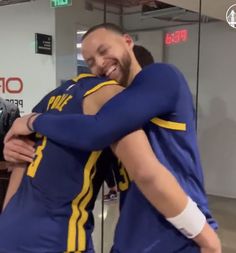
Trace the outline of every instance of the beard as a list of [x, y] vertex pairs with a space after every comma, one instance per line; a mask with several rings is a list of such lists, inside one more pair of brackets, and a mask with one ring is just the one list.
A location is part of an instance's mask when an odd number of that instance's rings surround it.
[[131, 65], [131, 58], [128, 52], [126, 50], [123, 55], [119, 63], [120, 67], [121, 75], [119, 79], [120, 80], [117, 80], [121, 85], [126, 86], [128, 85], [129, 75], [130, 77]]

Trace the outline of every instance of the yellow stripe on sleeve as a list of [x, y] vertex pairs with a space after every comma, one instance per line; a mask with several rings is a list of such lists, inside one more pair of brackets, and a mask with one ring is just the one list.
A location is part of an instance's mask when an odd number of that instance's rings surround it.
[[169, 121], [164, 120], [156, 117], [156, 118], [151, 119], [151, 122], [154, 123], [154, 124], [164, 128], [173, 130], [186, 131], [186, 125], [185, 123], [181, 123]]
[[96, 75], [87, 73], [82, 73], [76, 77], [72, 79], [74, 82], [78, 82], [80, 79], [88, 77], [96, 77]]
[[110, 81], [106, 81], [99, 84], [94, 87], [86, 92], [84, 95], [84, 97], [85, 97], [95, 92], [99, 89], [105, 86], [110, 85], [115, 85], [119, 84], [117, 82], [113, 80], [108, 80]]

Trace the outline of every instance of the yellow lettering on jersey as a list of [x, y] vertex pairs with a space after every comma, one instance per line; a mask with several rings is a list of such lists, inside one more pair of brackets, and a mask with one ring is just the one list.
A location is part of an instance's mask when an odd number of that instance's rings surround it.
[[60, 101], [62, 97], [60, 94], [58, 97], [57, 95], [53, 103], [50, 108], [51, 109], [55, 109]]
[[67, 94], [63, 94], [63, 95], [56, 96], [52, 96], [49, 100], [47, 108], [47, 110], [51, 109], [55, 109], [59, 111], [62, 111], [64, 107], [69, 101], [70, 100], [73, 98], [71, 95]]
[[37, 171], [39, 165], [43, 157], [43, 153], [42, 152], [46, 146], [47, 141], [47, 137], [44, 136], [42, 142], [42, 144], [37, 147], [36, 152], [36, 157], [34, 161], [29, 165], [27, 171], [27, 175], [33, 178], [33, 176], [34, 178]]
[[[91, 186], [91, 177], [92, 177], [91, 173], [94, 166], [101, 153], [101, 151], [96, 151], [98, 152], [92, 152], [85, 166], [84, 171], [83, 185], [81, 190], [79, 194], [72, 202], [72, 213], [71, 217], [69, 221], [68, 233], [67, 250], [68, 252], [81, 251], [85, 251], [86, 249], [86, 235], [84, 227], [84, 225], [87, 219], [87, 215], [85, 213], [84, 215], [86, 205], [92, 197], [93, 189]], [[82, 221], [81, 219], [82, 216]]]
[[63, 103], [66, 99], [68, 96], [68, 94], [64, 94], [60, 97], [59, 95], [60, 99], [56, 102], [55, 106], [53, 102], [53, 106], [54, 108], [52, 109], [56, 109], [60, 108], [61, 104], [63, 104]]
[[48, 102], [47, 110], [49, 110], [50, 107], [53, 103], [56, 97], [54, 96], [50, 97], [50, 98]]
[[57, 109], [60, 111], [62, 111], [64, 106], [69, 102], [69, 99], [70, 101], [73, 97], [70, 95], [64, 99], [62, 103], [60, 103]]

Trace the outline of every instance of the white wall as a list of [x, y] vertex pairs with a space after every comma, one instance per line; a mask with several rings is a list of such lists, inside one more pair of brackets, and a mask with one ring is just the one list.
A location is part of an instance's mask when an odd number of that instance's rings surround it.
[[[223, 196], [232, 197], [236, 197], [236, 188], [235, 184], [236, 174], [236, 111], [235, 95], [236, 93], [235, 70], [235, 66], [236, 52], [235, 48], [236, 36], [236, 31], [228, 26], [225, 22], [217, 22], [202, 25], [201, 43], [199, 87], [199, 105], [198, 134], [200, 150], [205, 174], [206, 189], [208, 193]], [[189, 82], [191, 89], [194, 95], [196, 91], [196, 74], [197, 52], [197, 26], [187, 26], [190, 35], [188, 43], [165, 48], [165, 60], [175, 64], [183, 71]]]
[[[56, 54], [57, 58], [56, 61], [56, 65], [57, 85], [63, 80], [69, 79], [77, 74], [77, 66], [76, 33], [77, 30], [87, 28], [100, 23], [103, 23], [104, 15], [102, 10], [94, 9], [90, 11], [85, 9], [85, 0], [81, 0], [77, 1], [73, 1], [73, 6], [65, 8], [60, 8], [56, 9]], [[107, 21], [119, 24], [119, 15], [107, 13]]]
[[[54, 31], [54, 10], [49, 7], [49, 0], [38, 0], [32, 2], [5, 6], [0, 8], [0, 32], [1, 36], [0, 41], [0, 78], [19, 77], [23, 82], [23, 89], [21, 93], [15, 94], [3, 93], [3, 89], [0, 87], [0, 96], [7, 99], [14, 99], [15, 103], [23, 103], [23, 105], [18, 105], [22, 113], [26, 113], [31, 111], [31, 109], [47, 92], [55, 87], [55, 54], [52, 56], [36, 54], [34, 45], [35, 37], [35, 33], [40, 33], [52, 35], [55, 40]], [[19, 83], [10, 83], [12, 88], [17, 88]], [[1, 86], [4, 85], [0, 81]]]
[[235, 98], [236, 92], [236, 78], [235, 74], [236, 68], [236, 52], [235, 48], [236, 36], [236, 30], [229, 27], [224, 21], [220, 23], [209, 24], [202, 27], [201, 57], [200, 68], [200, 82], [199, 105], [199, 140], [203, 164], [205, 169], [206, 183], [207, 189], [209, 193], [219, 195], [231, 197], [236, 197], [236, 187], [235, 183], [236, 177], [236, 106]]
[[[182, 70], [186, 77], [188, 81], [193, 94], [197, 93], [196, 92], [196, 85], [197, 73], [196, 69], [197, 63], [197, 52], [198, 50], [197, 45], [198, 35], [197, 24], [192, 26], [180, 26], [171, 28], [161, 29], [162, 26], [168, 26], [176, 24], [176, 22], [168, 22], [161, 20], [142, 15], [140, 6], [137, 7], [125, 8], [123, 20], [125, 30], [127, 30], [134, 38], [137, 37], [136, 44], [140, 44], [144, 46], [151, 51], [154, 57], [155, 61], [162, 62], [167, 62], [172, 63], [176, 65]], [[164, 43], [165, 32], [172, 32], [178, 29], [189, 29], [189, 39], [187, 43], [181, 43], [177, 45], [165, 46]]]
[[123, 23], [124, 29], [130, 34], [131, 34], [134, 40], [134, 43], [138, 45], [142, 45], [150, 51], [153, 56], [155, 61], [158, 62], [162, 62], [163, 58], [163, 31], [161, 30], [155, 30], [155, 27], [159, 26], [161, 21], [159, 19], [158, 21], [152, 18], [146, 18], [142, 16], [141, 10], [141, 6], [138, 6], [134, 7], [124, 8]]
[[197, 45], [198, 39], [198, 25], [196, 24], [197, 25], [174, 27], [176, 28], [168, 29], [164, 32], [173, 32], [176, 30], [183, 29], [187, 29], [188, 31], [188, 39], [186, 42], [182, 42], [178, 44], [174, 45], [165, 46], [164, 49], [164, 61], [175, 65], [183, 72], [187, 80], [192, 93], [195, 97], [196, 92], [197, 72], [197, 57], [198, 49]]
[[[0, 95], [4, 98], [14, 100], [18, 105], [22, 113], [26, 113], [30, 112], [33, 106], [47, 93], [61, 83], [62, 80], [66, 80], [71, 78], [77, 74], [77, 65], [76, 56], [77, 52], [76, 45], [76, 31], [82, 26], [87, 28], [93, 25], [103, 22], [104, 15], [102, 10], [94, 9], [90, 11], [85, 9], [85, 0], [73, 1], [73, 6], [54, 9], [50, 7], [50, 0], [36, 0], [31, 2], [4, 6], [0, 8], [0, 32], [1, 36], [0, 45], [0, 86], [3, 86], [3, 78], [7, 79], [11, 77], [15, 77], [20, 78], [23, 82], [23, 91], [18, 94], [3, 93], [3, 88], [0, 87]], [[35, 54], [35, 33], [41, 33], [53, 36], [53, 56]], [[119, 15], [111, 13], [107, 15], [107, 20], [119, 24]], [[10, 83], [11, 88], [17, 88], [19, 84], [15, 81]]]
[[162, 62], [163, 58], [163, 32], [161, 31], [143, 31], [145, 32], [141, 32], [131, 33], [134, 39], [134, 43], [138, 45], [142, 45], [150, 51], [156, 63], [157, 62]]

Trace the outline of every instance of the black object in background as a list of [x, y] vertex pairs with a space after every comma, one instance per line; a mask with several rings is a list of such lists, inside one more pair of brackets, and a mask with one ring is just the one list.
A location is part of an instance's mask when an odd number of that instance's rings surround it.
[[[10, 128], [16, 118], [20, 116], [19, 110], [16, 105], [13, 104], [7, 101], [6, 101], [0, 97], [0, 162], [4, 161], [3, 153], [3, 149], [4, 145], [3, 144], [4, 138], [7, 132]], [[2, 208], [2, 206], [6, 192], [8, 185], [10, 174], [7, 170], [0, 170], [0, 211]]]
[[52, 54], [52, 37], [53, 36], [44, 34], [36, 33], [35, 36], [35, 52], [39, 54], [53, 55]]

